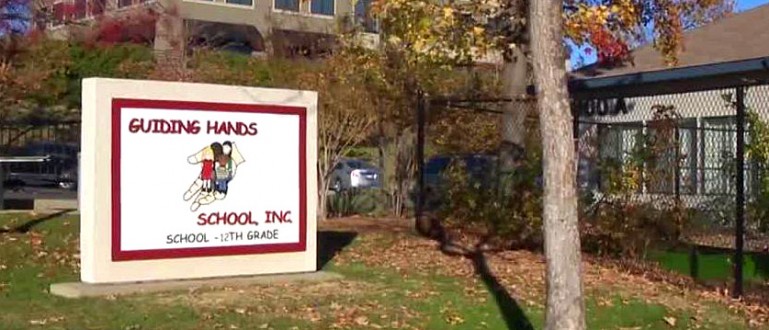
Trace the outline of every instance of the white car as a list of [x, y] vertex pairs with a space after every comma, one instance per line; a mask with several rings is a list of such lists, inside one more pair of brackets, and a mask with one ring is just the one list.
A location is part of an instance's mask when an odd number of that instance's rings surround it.
[[354, 188], [370, 188], [379, 187], [381, 183], [381, 175], [378, 169], [364, 160], [352, 159], [343, 159], [334, 167], [331, 177], [331, 190], [338, 192], [341, 191]]

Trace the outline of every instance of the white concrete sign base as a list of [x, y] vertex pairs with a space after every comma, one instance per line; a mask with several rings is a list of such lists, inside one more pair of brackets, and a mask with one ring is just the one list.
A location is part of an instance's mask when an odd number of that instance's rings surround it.
[[316, 272], [317, 138], [317, 96], [316, 92], [186, 83], [91, 78], [83, 80], [81, 176], [81, 281], [88, 283], [112, 283], [304, 272]]

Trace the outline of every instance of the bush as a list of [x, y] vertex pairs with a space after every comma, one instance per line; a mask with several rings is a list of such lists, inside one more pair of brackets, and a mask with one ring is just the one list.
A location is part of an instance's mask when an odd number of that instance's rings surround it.
[[608, 201], [601, 201], [581, 219], [581, 232], [583, 249], [588, 252], [606, 255], [629, 257], [644, 257], [651, 249], [677, 244], [685, 224], [691, 216], [692, 211], [686, 209], [679, 203], [673, 201], [665, 203], [659, 202], [635, 202], [619, 198]]
[[461, 162], [453, 162], [445, 172], [445, 195], [440, 199], [442, 204], [436, 213], [448, 227], [468, 233], [477, 233], [501, 244], [505, 247], [539, 247], [542, 243], [542, 215], [541, 211], [542, 195], [541, 190], [537, 183], [540, 171], [539, 165], [523, 165], [512, 173], [500, 173], [496, 167], [482, 173], [469, 172]]
[[327, 198], [327, 210], [329, 217], [345, 217], [355, 215], [380, 215], [385, 209], [386, 196], [383, 191], [376, 189], [352, 189], [339, 192], [332, 195]]
[[608, 159], [600, 162], [599, 169], [602, 179], [602, 192], [590, 192], [583, 196], [580, 209], [581, 216], [580, 227], [584, 251], [601, 254], [628, 257], [641, 257], [646, 255], [650, 248], [663, 244], [676, 244], [684, 227], [692, 217], [693, 211], [686, 209], [680, 201], [673, 196], [665, 195], [660, 198], [639, 195], [645, 183], [655, 182], [659, 180], [658, 173], [648, 164], [653, 163], [652, 158], [659, 154], [646, 136], [638, 136], [635, 148], [624, 162]]

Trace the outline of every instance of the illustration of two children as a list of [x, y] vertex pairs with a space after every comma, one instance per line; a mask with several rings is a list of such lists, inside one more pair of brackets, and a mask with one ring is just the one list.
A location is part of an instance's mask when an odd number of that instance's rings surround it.
[[233, 166], [232, 153], [232, 144], [228, 141], [221, 143], [216, 142], [203, 150], [202, 159], [201, 163], [202, 167], [200, 177], [202, 181], [202, 190], [206, 192], [211, 192], [213, 191], [226, 194], [228, 189], [228, 183], [234, 175], [235, 166]]
[[200, 172], [184, 194], [184, 201], [193, 201], [190, 208], [194, 213], [201, 205], [208, 205], [218, 200], [224, 199], [227, 195], [229, 182], [234, 178], [236, 170], [245, 160], [239, 151], [237, 145], [233, 142], [226, 141], [222, 143], [214, 142], [193, 155], [189, 156], [187, 160], [189, 164], [200, 166]]

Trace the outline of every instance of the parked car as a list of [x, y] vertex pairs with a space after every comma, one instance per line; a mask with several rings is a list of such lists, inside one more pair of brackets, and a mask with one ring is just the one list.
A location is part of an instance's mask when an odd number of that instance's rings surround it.
[[371, 188], [380, 187], [381, 183], [381, 173], [378, 169], [366, 161], [358, 159], [346, 159], [341, 160], [334, 168], [331, 177], [331, 190], [338, 192], [353, 188]]
[[483, 184], [491, 184], [493, 179], [497, 163], [497, 156], [481, 154], [467, 154], [465, 155], [445, 155], [432, 157], [426, 161], [423, 170], [424, 179], [425, 205], [428, 208], [436, 207], [441, 201], [446, 188], [446, 172], [451, 164], [462, 164], [470, 180]]
[[36, 143], [32, 143], [21, 148], [14, 149], [10, 151], [10, 156], [47, 156], [48, 160], [41, 163], [10, 163], [6, 175], [5, 185], [10, 187], [31, 186], [56, 186], [64, 189], [73, 190], [77, 189], [78, 175], [78, 155], [79, 149], [77, 145], [69, 144], [46, 142], [40, 142]]
[[[445, 175], [451, 164], [463, 164], [466, 175], [471, 182], [475, 184], [479, 184], [482, 189], [496, 189], [500, 179], [498, 171], [498, 157], [495, 155], [481, 154], [466, 154], [462, 155], [445, 155], [433, 157], [427, 160], [423, 169], [424, 179], [424, 204], [425, 210], [433, 210], [439, 207], [443, 204], [448, 183]], [[537, 176], [534, 180], [534, 184], [538, 187], [542, 188], [542, 176]], [[416, 201], [417, 187], [414, 187], [413, 196], [414, 203]]]

